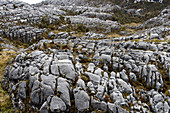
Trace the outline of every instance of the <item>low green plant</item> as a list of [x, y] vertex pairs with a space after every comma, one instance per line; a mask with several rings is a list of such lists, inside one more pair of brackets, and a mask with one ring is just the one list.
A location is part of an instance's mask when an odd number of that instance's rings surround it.
[[64, 22], [65, 17], [61, 15], [60, 16], [60, 21], [63, 22]]
[[0, 51], [4, 50], [2, 49], [4, 48], [0, 47]]
[[48, 15], [44, 16], [41, 20], [41, 21], [39, 25], [40, 28], [46, 28], [50, 25], [50, 21], [49, 20]]
[[103, 63], [103, 59], [101, 57], [100, 62], [101, 63]]
[[113, 13], [112, 18], [113, 21], [117, 21], [122, 24], [133, 23], [133, 22], [136, 23], [142, 23], [149, 19], [159, 15], [161, 11], [162, 10], [168, 6], [167, 4], [156, 3], [144, 2], [139, 2], [135, 4], [131, 4], [126, 7], [126, 9], [144, 9], [141, 13], [140, 15], [136, 15], [127, 13], [126, 10], [118, 10], [114, 11], [114, 15]]
[[76, 31], [81, 32], [88, 32], [89, 30], [89, 28], [88, 28], [82, 24], [78, 24], [76, 27]]

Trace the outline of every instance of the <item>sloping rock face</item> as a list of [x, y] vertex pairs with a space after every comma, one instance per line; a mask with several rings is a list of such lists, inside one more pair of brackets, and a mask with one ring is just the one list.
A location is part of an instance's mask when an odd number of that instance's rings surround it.
[[[39, 4], [35, 5], [30, 5], [23, 2], [14, 0], [14, 1], [7, 0], [3, 0], [0, 4], [0, 25], [1, 27], [0, 32], [0, 36], [6, 37], [13, 41], [14, 40], [18, 40], [25, 43], [31, 43], [32, 45], [32, 42], [38, 41], [43, 38], [48, 31], [46, 28], [47, 27], [53, 24], [63, 23], [62, 22], [62, 21], [70, 20], [72, 25], [83, 24], [88, 27], [91, 28], [97, 27], [100, 28], [104, 28], [104, 30], [116, 29], [120, 29], [120, 27], [117, 22], [112, 21], [112, 15], [104, 12], [108, 10], [109, 7], [105, 7], [99, 8], [86, 6], [80, 6], [80, 2], [84, 4], [83, 1], [77, 0], [72, 1], [68, 0], [56, 1], [45, 1]], [[66, 16], [69, 11], [73, 13], [77, 14], [73, 16]], [[89, 14], [93, 16], [95, 18], [88, 18]], [[104, 13], [99, 13], [97, 12], [101, 10]], [[64, 20], [60, 19], [61, 16], [65, 18]], [[62, 29], [63, 26], [60, 26], [59, 29]], [[75, 4], [75, 7], [72, 5]], [[38, 26], [40, 25], [41, 27]], [[97, 26], [92, 26], [95, 25]]]
[[[80, 39], [69, 39], [71, 40], [66, 39], [42, 40], [37, 43], [32, 45], [19, 55], [15, 59], [6, 69], [7, 69], [2, 81], [2, 86], [10, 93], [14, 106], [18, 108], [22, 111], [33, 110], [33, 111], [37, 110], [41, 112], [73, 112], [74, 110], [82, 112], [92, 112], [96, 111], [111, 112], [131, 112], [136, 111], [143, 112], [158, 111], [163, 109], [163, 111], [169, 112], [169, 103], [165, 100], [169, 99], [169, 91], [166, 89], [167, 83], [170, 79], [169, 72], [169, 66], [170, 64], [168, 48], [169, 44], [167, 43], [154, 44], [154, 49], [149, 49], [154, 43], [136, 42], [131, 41], [125, 42], [110, 43], [114, 40], [94, 40], [86, 39], [85, 41]], [[53, 44], [53, 47], [64, 44], [68, 44], [70, 48], [68, 49], [44, 49], [43, 43], [49, 44]], [[86, 57], [89, 61], [85, 62]], [[140, 87], [144, 89], [138, 89], [137, 87]], [[162, 49], [159, 48], [161, 44]], [[38, 49], [37, 47], [42, 47]]]
[[[89, 28], [105, 29], [108, 34], [111, 30], [118, 31], [123, 27], [116, 21], [112, 21], [112, 16], [111, 12], [115, 10], [121, 10], [121, 7], [114, 5], [107, 5], [99, 7], [89, 7], [85, 0], [55, 0], [45, 1], [39, 4], [31, 5], [18, 1], [4, 0], [0, 3], [0, 43], [3, 42], [0, 47], [6, 48], [7, 46], [12, 49], [12, 46], [5, 44], [5, 37], [11, 40], [18, 40], [31, 45], [25, 49], [21, 50], [15, 58], [11, 59], [10, 63], [6, 66], [4, 76], [1, 82], [3, 89], [7, 91], [11, 98], [13, 106], [21, 112], [59, 113], [64, 112], [69, 113], [76, 112], [99, 113], [97, 112], [112, 113], [125, 113], [142, 112], [147, 113], [151, 112], [162, 113], [170, 113], [170, 92], [169, 88], [170, 74], [170, 61], [169, 24], [169, 9], [163, 10], [159, 16], [151, 19], [136, 27], [136, 29], [140, 29], [151, 24], [153, 27], [141, 31], [129, 36], [109, 38], [106, 35], [92, 32], [88, 32], [79, 37], [72, 35], [76, 32], [56, 32], [56, 30], [64, 30], [75, 25], [84, 25]], [[38, 26], [43, 21], [45, 21], [46, 28]], [[47, 26], [55, 25], [53, 27], [54, 31]]]

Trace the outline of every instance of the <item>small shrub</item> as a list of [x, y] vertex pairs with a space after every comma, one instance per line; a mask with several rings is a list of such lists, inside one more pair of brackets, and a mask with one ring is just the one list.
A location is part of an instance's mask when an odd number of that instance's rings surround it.
[[72, 15], [72, 16], [81, 14], [81, 12], [75, 12], [71, 10], [68, 10], [67, 13], [67, 15]]
[[114, 21], [118, 21], [118, 17], [116, 15], [112, 15], [112, 19], [110, 20]]
[[60, 26], [61, 21], [64, 22], [64, 17], [62, 16], [60, 16], [60, 20], [62, 21], [56, 20], [55, 23], [51, 24], [49, 19], [48, 16], [49, 15], [47, 15], [43, 17], [38, 25], [39, 28], [47, 28], [53, 30], [55, 30], [56, 29], [59, 24]]
[[88, 32], [89, 30], [87, 27], [82, 24], [78, 24], [76, 30], [80, 32]]
[[2, 49], [4, 48], [0, 47], [0, 51], [4, 50]]
[[71, 24], [71, 22], [70, 18], [67, 18], [66, 21], [67, 24]]
[[13, 5], [14, 9], [18, 8], [19, 7], [14, 4]]
[[85, 83], [89, 82], [90, 80], [88, 76], [82, 75], [81, 78]]
[[100, 62], [101, 63], [103, 63], [103, 59], [101, 57]]
[[51, 43], [49, 44], [47, 44], [47, 48], [55, 49], [56, 47], [56, 45]]
[[168, 44], [170, 44], [170, 40], [169, 39]]
[[113, 103], [112, 102], [114, 101], [112, 100], [110, 95], [105, 95], [104, 101], [105, 100], [107, 102]]
[[50, 22], [47, 15], [45, 16], [41, 19], [41, 21], [39, 25], [40, 28], [48, 28], [48, 27], [50, 24]]
[[60, 17], [61, 22], [64, 22], [64, 18], [65, 19], [61, 14]]
[[43, 44], [44, 49], [47, 49], [47, 45], [45, 41]]

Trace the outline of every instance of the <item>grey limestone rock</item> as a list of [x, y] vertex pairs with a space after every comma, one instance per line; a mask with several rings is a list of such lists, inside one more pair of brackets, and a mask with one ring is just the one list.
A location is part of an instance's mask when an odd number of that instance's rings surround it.
[[93, 74], [95, 66], [93, 63], [89, 63], [88, 66], [87, 71], [92, 72]]
[[164, 102], [158, 102], [155, 107], [155, 112], [158, 113], [168, 113], [170, 109], [170, 108], [167, 102], [166, 101]]
[[74, 90], [75, 104], [77, 109], [80, 111], [81, 111], [85, 110], [89, 108], [90, 99], [88, 95], [85, 91], [81, 90], [77, 89], [79, 90], [75, 89]]
[[76, 76], [75, 70], [73, 65], [71, 61], [69, 60], [62, 60], [58, 61], [60, 72], [62, 75], [74, 81]]
[[107, 13], [103, 13], [93, 12], [86, 12], [82, 14], [82, 16], [91, 17], [93, 18], [94, 17], [104, 20], [109, 19], [110, 18], [111, 20], [112, 16], [112, 15]]
[[62, 100], [63, 99], [58, 98], [60, 97], [54, 96], [51, 98], [50, 109], [52, 112], [64, 112], [67, 108], [65, 104]]
[[41, 90], [39, 87], [39, 89], [32, 91], [31, 94], [30, 99], [32, 103], [36, 105], [40, 105], [42, 103], [42, 99]]
[[80, 78], [79, 78], [77, 82], [77, 87], [82, 87], [80, 88], [86, 89], [86, 86], [84, 81]]
[[54, 91], [53, 90], [50, 86], [44, 84], [40, 85], [42, 86], [41, 91], [42, 91], [43, 99], [47, 99], [49, 96], [54, 95]]
[[145, 42], [139, 42], [137, 48], [140, 49], [147, 50], [148, 48], [148, 44]]
[[104, 92], [105, 89], [104, 86], [100, 85], [98, 87], [96, 96], [100, 99], [103, 99], [104, 94], [105, 90]]
[[119, 64], [117, 63], [113, 63], [113, 67], [112, 65], [113, 71], [114, 71], [118, 70], [119, 66]]
[[107, 106], [106, 102], [102, 101], [97, 101], [99, 100], [92, 99], [91, 101], [92, 107], [96, 110], [103, 110], [101, 111], [106, 112], [107, 108]]
[[[168, 85], [168, 80], [170, 80], [170, 54], [169, 34], [170, 28], [169, 21], [170, 11], [167, 7], [156, 17], [150, 19], [135, 27], [127, 25], [122, 25], [117, 21], [113, 21], [114, 12], [124, 11], [140, 17], [142, 9], [130, 9], [111, 4], [107, 1], [71, 0], [47, 0], [37, 4], [32, 5], [16, 0], [0, 0], [0, 49], [2, 48], [1, 56], [5, 54], [12, 56], [11, 52], [16, 52], [17, 56], [12, 60], [6, 68], [6, 71], [1, 82], [3, 87], [10, 95], [13, 105], [23, 113], [24, 106], [30, 110], [39, 110], [40, 113], [59, 112], [74, 112], [72, 108], [74, 108], [80, 112], [97, 112], [99, 111], [113, 113], [129, 113], [122, 106], [129, 108], [130, 112], [162, 112], [169, 113], [170, 103]], [[10, 44], [6, 39], [12, 41], [16, 40], [30, 45], [25, 49], [20, 49], [20, 46], [14, 47], [15, 44]], [[127, 36], [115, 37], [111, 37], [114, 31]], [[80, 34], [79, 30], [89, 30], [89, 32]], [[57, 30], [64, 31], [56, 34]], [[134, 34], [130, 34], [130, 31], [135, 31]], [[129, 29], [127, 31], [121, 29], [123, 28]], [[148, 101], [151, 106], [148, 106]], [[48, 45], [46, 49], [45, 44]]]
[[50, 37], [54, 36], [56, 35], [52, 32], [51, 31], [48, 35], [48, 38], [52, 38]]
[[125, 101], [124, 100], [124, 99], [121, 92], [119, 91], [112, 91], [114, 92], [110, 94], [112, 99], [113, 99], [116, 104], [120, 104]]
[[52, 66], [51, 64], [51, 73], [55, 75], [59, 75], [58, 65], [57, 64], [53, 64]]
[[49, 113], [48, 108], [47, 109], [48, 105], [47, 101], [45, 102], [44, 102], [39, 111], [41, 112], [39, 113]]
[[129, 76], [131, 81], [132, 81], [132, 82], [137, 80], [136, 75], [134, 73], [130, 72]]
[[29, 73], [32, 75], [34, 75], [38, 73], [39, 71], [39, 69], [38, 68], [33, 66], [29, 66]]
[[121, 88], [119, 88], [123, 90], [123, 93], [125, 90], [125, 92], [130, 94], [132, 91], [131, 86], [126, 83], [126, 82], [121, 79], [117, 79], [118, 84], [120, 84]]
[[111, 61], [111, 56], [110, 55], [102, 54], [100, 58], [103, 60], [103, 63], [110, 63]]
[[126, 71], [124, 70], [123, 69], [121, 73], [120, 71], [121, 78], [125, 81], [128, 82], [129, 80], [128, 76], [126, 75]]
[[85, 72], [86, 75], [89, 76], [91, 82], [93, 82], [95, 84], [99, 84], [100, 82], [100, 78], [101, 80], [100, 76], [89, 72]]
[[64, 101], [66, 105], [71, 106], [70, 98], [70, 94], [71, 90], [70, 86], [67, 82], [66, 79], [59, 77], [57, 80], [58, 86], [57, 87], [57, 91], [60, 95], [60, 98]]
[[40, 86], [40, 82], [37, 80], [35, 80], [32, 87], [32, 91], [33, 91], [39, 88]]
[[26, 92], [27, 87], [26, 86], [26, 82], [24, 81], [19, 84], [18, 93], [21, 99], [22, 97], [23, 100], [26, 99], [26, 95], [27, 97]]
[[41, 75], [41, 81], [42, 79], [41, 83], [46, 85], [50, 86], [53, 90], [54, 91], [56, 87], [56, 79], [57, 77], [53, 75], [47, 75], [49, 76], [43, 75]]
[[108, 103], [109, 113], [129, 113], [129, 112], [117, 105], [116, 104]]

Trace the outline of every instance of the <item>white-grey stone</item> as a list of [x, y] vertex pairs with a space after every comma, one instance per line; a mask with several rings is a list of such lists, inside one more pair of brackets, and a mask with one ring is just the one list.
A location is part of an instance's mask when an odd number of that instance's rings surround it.
[[55, 96], [53, 97], [52, 97], [50, 105], [50, 109], [53, 113], [54, 111], [59, 112], [64, 112], [66, 109], [67, 108], [65, 104], [62, 100], [63, 99], [58, 98], [60, 97]]
[[59, 80], [57, 81], [58, 85], [57, 87], [57, 91], [60, 95], [60, 98], [64, 101], [66, 105], [71, 106], [70, 97], [70, 91], [71, 93], [70, 89], [71, 89], [69, 85], [66, 81], [66, 79], [60, 77], [56, 80]]
[[89, 72], [85, 72], [86, 75], [89, 76], [90, 80], [91, 81], [95, 84], [99, 84], [100, 82], [100, 78], [101, 80], [100, 76]]
[[124, 92], [125, 90], [125, 92], [130, 94], [132, 91], [131, 86], [126, 83], [126, 82], [121, 79], [117, 79], [118, 84], [121, 86], [120, 89], [121, 90]]
[[88, 95], [85, 91], [81, 90], [77, 90], [77, 91], [74, 90], [75, 103], [76, 107], [79, 111], [81, 111], [85, 110], [89, 108], [89, 103], [90, 99]]

